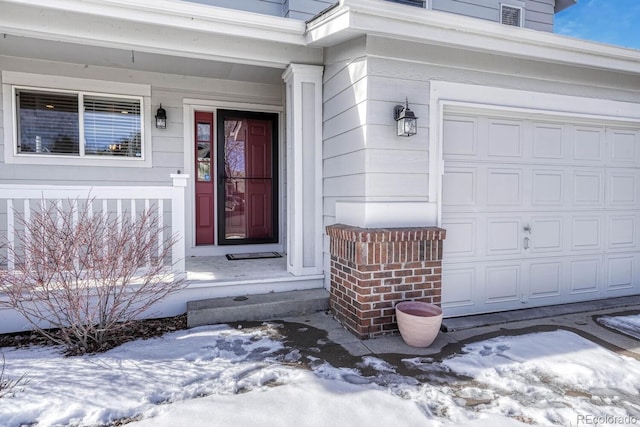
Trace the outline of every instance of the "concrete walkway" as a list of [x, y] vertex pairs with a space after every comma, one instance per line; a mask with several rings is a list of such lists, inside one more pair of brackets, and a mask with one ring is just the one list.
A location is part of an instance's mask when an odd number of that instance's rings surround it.
[[[340, 366], [349, 366], [351, 357], [356, 364], [363, 356], [370, 355], [389, 360], [404, 356], [426, 356], [438, 360], [460, 351], [465, 344], [502, 335], [516, 335], [560, 329], [570, 330], [615, 352], [628, 355], [640, 360], [640, 341], [608, 328], [597, 322], [598, 317], [605, 316], [640, 314], [640, 303], [621, 307], [594, 309], [573, 313], [566, 313], [566, 307], [560, 306], [556, 308], [558, 315], [552, 312], [541, 318], [518, 320], [519, 312], [511, 312], [511, 321], [484, 326], [468, 327], [456, 331], [440, 332], [435, 342], [429, 348], [416, 348], [406, 345], [398, 334], [366, 340], [360, 340], [350, 333], [327, 312], [318, 312], [307, 315], [284, 318], [289, 344], [293, 347], [301, 349], [322, 351], [322, 357], [331, 362], [331, 352], [340, 360], [333, 360]], [[330, 349], [332, 345], [339, 348]]]

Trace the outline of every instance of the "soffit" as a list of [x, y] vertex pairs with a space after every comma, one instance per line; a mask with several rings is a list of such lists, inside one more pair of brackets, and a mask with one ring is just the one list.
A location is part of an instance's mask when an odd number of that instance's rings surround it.
[[576, 4], [576, 0], [556, 0], [555, 3], [555, 13], [557, 13], [567, 8]]
[[272, 67], [283, 69], [291, 62], [317, 64], [322, 62], [322, 48], [308, 47], [304, 38], [305, 25], [300, 21], [172, 0], [83, 0], [0, 0], [0, 33], [29, 38], [64, 42], [92, 46], [137, 51], [183, 58], [191, 58]]
[[258, 83], [282, 85], [282, 69], [252, 65], [193, 58], [181, 58], [177, 60], [174, 56], [129, 50], [93, 46], [7, 35], [0, 38], [0, 56], [23, 58], [81, 64], [89, 66], [108, 67], [159, 73]]

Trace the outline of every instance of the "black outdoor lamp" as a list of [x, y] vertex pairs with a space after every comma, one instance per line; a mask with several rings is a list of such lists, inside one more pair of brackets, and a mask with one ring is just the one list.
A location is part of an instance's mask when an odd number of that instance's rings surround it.
[[397, 123], [397, 136], [404, 136], [408, 137], [417, 134], [417, 118], [413, 112], [409, 109], [408, 104], [408, 100], [407, 98], [404, 105], [396, 105], [394, 108], [394, 118]]
[[160, 106], [157, 110], [155, 118], [156, 120], [156, 128], [160, 129], [164, 129], [166, 128], [167, 120], [166, 110], [162, 108], [162, 107], [161, 103]]

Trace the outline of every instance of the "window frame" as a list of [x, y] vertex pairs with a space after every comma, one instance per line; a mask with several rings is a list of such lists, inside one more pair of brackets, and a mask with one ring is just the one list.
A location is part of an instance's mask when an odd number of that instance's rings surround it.
[[[152, 167], [151, 126], [149, 120], [151, 116], [150, 105], [150, 85], [113, 82], [66, 77], [2, 71], [2, 79], [4, 118], [4, 145], [5, 163], [11, 164], [72, 165], [103, 167]], [[79, 117], [79, 155], [35, 153], [18, 153], [18, 104], [16, 94], [19, 90], [77, 95], [78, 99]], [[84, 116], [83, 100], [85, 96], [92, 96], [116, 99], [137, 100], [140, 104], [141, 157], [136, 157], [94, 155], [85, 153]]]

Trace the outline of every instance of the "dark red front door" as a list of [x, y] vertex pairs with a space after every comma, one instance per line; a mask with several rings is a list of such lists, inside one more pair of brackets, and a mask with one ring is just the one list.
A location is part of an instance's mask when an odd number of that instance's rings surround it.
[[221, 110], [218, 114], [218, 231], [218, 244], [274, 243], [277, 239], [277, 115], [271, 114], [242, 112]]
[[209, 112], [195, 112], [195, 139], [194, 143], [195, 157], [195, 205], [196, 227], [196, 245], [214, 245], [215, 237], [214, 185], [213, 164], [213, 113]]

